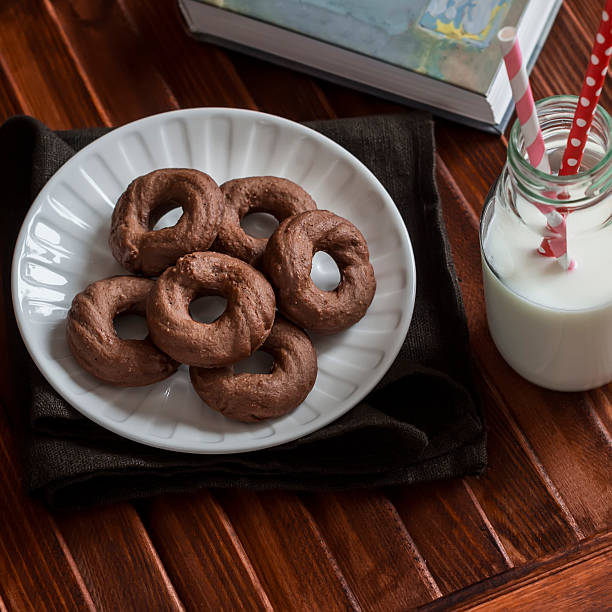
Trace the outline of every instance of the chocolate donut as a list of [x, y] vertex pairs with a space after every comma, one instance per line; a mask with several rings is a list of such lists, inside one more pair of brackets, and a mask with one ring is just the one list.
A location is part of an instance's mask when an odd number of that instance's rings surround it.
[[[109, 243], [115, 259], [131, 272], [152, 276], [159, 274], [184, 254], [208, 249], [216, 237], [223, 215], [223, 195], [214, 180], [205, 173], [192, 169], [160, 169], [133, 180], [119, 199], [112, 215]], [[169, 211], [182, 206], [183, 213], [176, 225], [158, 230], [151, 230], [156, 222]]]
[[317, 358], [315, 350], [308, 336], [301, 330], [278, 315], [270, 334], [260, 349], [272, 355], [274, 359], [270, 374], [258, 374], [246, 373], [234, 374], [233, 366], [209, 369], [190, 367], [190, 378], [197, 393], [210, 407], [228, 417], [245, 422], [255, 422], [265, 419], [279, 417], [291, 411], [301, 404], [314, 385], [317, 374]]
[[69, 347], [77, 362], [89, 373], [107, 383], [122, 386], [143, 386], [162, 380], [174, 373], [179, 365], [155, 346], [148, 337], [144, 340], [122, 339], [117, 336], [113, 323], [115, 316], [120, 313], [145, 314], [145, 306], [147, 297], [155, 282], [149, 279], [130, 276], [116, 276], [92, 283], [82, 292], [74, 297], [67, 319], [67, 338]]
[[[276, 290], [278, 308], [284, 315], [303, 328], [326, 334], [334, 333], [350, 327], [364, 316], [375, 294], [376, 283], [365, 239], [358, 229], [347, 220], [328, 211], [316, 210], [302, 213], [284, 220], [269, 240], [263, 259], [263, 268]], [[310, 277], [313, 254], [318, 251], [325, 251], [332, 256], [338, 266], [341, 276], [340, 284], [332, 291], [323, 291], [316, 286]]]
[[[212, 252], [200, 252], [185, 255], [161, 275], [150, 295], [147, 304], [147, 320], [152, 338], [156, 345], [180, 362], [201, 367], [216, 367], [226, 365], [247, 357], [264, 343], [273, 325], [275, 313], [275, 298], [272, 288], [263, 275], [247, 264], [228, 255]], [[212, 323], [196, 322], [189, 313], [189, 305], [194, 299], [206, 295], [221, 295], [227, 299], [226, 311]]]
[[287, 179], [269, 176], [233, 179], [220, 186], [225, 199], [224, 217], [212, 249], [238, 258], [254, 266], [258, 266], [267, 244], [268, 238], [257, 238], [247, 234], [241, 226], [241, 219], [249, 213], [265, 212], [274, 216], [279, 222], [298, 213], [318, 208], [309, 194], [298, 185]]

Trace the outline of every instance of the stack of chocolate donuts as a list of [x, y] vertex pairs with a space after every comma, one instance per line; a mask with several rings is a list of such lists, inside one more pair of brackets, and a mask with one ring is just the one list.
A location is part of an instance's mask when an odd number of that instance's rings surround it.
[[[316, 351], [304, 329], [330, 335], [351, 326], [365, 314], [377, 288], [366, 242], [354, 224], [328, 211], [318, 210], [315, 201], [298, 185], [286, 179], [269, 176], [234, 179], [218, 186], [209, 175], [194, 169], [160, 169], [135, 179], [121, 196], [113, 212], [109, 242], [114, 257], [134, 276], [115, 276], [92, 283], [75, 297], [68, 315], [67, 338], [72, 353], [83, 368], [104, 382], [125, 387], [153, 384], [173, 374], [181, 363], [189, 365], [190, 377], [196, 392], [210, 407], [231, 418], [247, 422], [282, 416], [297, 407], [311, 391], [317, 375]], [[318, 251], [327, 251], [338, 264], [342, 280], [332, 292], [319, 289], [311, 279], [312, 256]], [[212, 323], [196, 322], [188, 310], [192, 301], [206, 295], [221, 295], [228, 301], [224, 313]], [[149, 334], [144, 340], [118, 338], [112, 322], [121, 312], [145, 315]], [[241, 228], [241, 218], [252, 212], [269, 212], [279, 221], [279, 226], [269, 239], [252, 237]], [[260, 349], [270, 354], [274, 361], [269, 374], [235, 373], [232, 365]], [[183, 213], [175, 226], [154, 230], [155, 224], [166, 212], [181, 206]]]

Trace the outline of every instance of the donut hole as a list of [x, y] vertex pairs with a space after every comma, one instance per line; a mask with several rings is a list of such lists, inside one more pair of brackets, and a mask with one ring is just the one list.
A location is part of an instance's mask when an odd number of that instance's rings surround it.
[[235, 374], [245, 373], [258, 374], [270, 374], [274, 363], [273, 356], [262, 350], [258, 350], [248, 357], [234, 364], [233, 369]]
[[149, 230], [154, 231], [169, 227], [175, 226], [182, 216], [184, 212], [181, 206], [173, 202], [169, 202], [156, 206], [150, 213], [148, 223]]
[[149, 332], [146, 322], [145, 316], [131, 313], [119, 313], [113, 320], [113, 325], [118, 338], [126, 340], [143, 340], [148, 336]]
[[313, 282], [318, 288], [324, 291], [332, 291], [336, 289], [340, 283], [341, 279], [340, 271], [336, 262], [330, 254], [325, 251], [316, 251], [312, 259], [311, 273], [310, 275]]
[[271, 214], [263, 212], [254, 212], [246, 215], [242, 218], [240, 224], [245, 233], [255, 238], [269, 238], [275, 231], [279, 224], [278, 220]]
[[191, 302], [189, 306], [189, 311], [190, 315], [194, 321], [202, 323], [212, 323], [218, 319], [225, 311], [227, 306], [227, 299], [221, 296], [215, 295], [199, 296]]

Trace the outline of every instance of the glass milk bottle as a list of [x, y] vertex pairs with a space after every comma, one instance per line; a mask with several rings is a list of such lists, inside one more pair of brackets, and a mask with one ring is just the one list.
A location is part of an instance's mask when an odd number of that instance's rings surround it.
[[[533, 168], [528, 161], [518, 121], [513, 126], [509, 141], [507, 162], [498, 181], [486, 201], [481, 219], [480, 238], [484, 286], [488, 325], [495, 344], [508, 364], [526, 379], [547, 388], [565, 391], [587, 390], [612, 381], [612, 120], [606, 111], [597, 106], [579, 174], [568, 176], [547, 175]], [[577, 101], [576, 96], [558, 96], [538, 101], [536, 106], [553, 173], [560, 165]], [[538, 205], [550, 205], [567, 216], [568, 255], [575, 261], [575, 268], [568, 270], [553, 258], [538, 253], [543, 238], [551, 235]]]

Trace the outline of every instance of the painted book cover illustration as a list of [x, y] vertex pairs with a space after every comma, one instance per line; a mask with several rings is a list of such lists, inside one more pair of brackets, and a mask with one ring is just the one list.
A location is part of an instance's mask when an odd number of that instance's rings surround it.
[[517, 25], [529, 0], [200, 0], [209, 4], [260, 20], [408, 69], [484, 94], [488, 88], [500, 62], [500, 53], [494, 37], [502, 25]]

